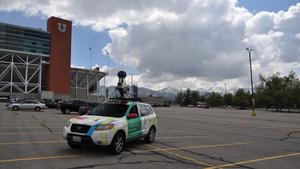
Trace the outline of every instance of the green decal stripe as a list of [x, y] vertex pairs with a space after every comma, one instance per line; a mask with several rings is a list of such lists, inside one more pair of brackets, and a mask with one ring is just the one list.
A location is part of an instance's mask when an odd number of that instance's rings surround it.
[[99, 125], [105, 125], [109, 123], [116, 118], [110, 117], [108, 119], [100, 123]]

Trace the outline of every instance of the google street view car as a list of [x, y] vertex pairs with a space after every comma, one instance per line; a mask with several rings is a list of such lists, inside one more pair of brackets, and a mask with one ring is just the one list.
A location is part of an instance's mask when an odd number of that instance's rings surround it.
[[80, 148], [84, 144], [95, 144], [101, 146], [108, 146], [110, 150], [113, 154], [118, 154], [123, 151], [125, 142], [134, 139], [144, 138], [146, 143], [150, 143], [154, 142], [157, 128], [157, 118], [155, 112], [149, 104], [134, 101], [124, 98], [127, 90], [124, 80], [127, 74], [121, 70], [118, 74], [119, 78], [119, 82], [117, 88], [120, 94], [120, 97], [116, 99], [102, 103], [95, 107], [92, 111], [85, 115], [76, 117], [69, 120], [64, 128], [63, 136], [67, 140], [68, 144], [71, 148]]

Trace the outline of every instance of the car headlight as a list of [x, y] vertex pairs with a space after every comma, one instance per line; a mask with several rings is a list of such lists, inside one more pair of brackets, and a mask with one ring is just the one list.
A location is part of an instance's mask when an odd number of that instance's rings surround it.
[[114, 126], [114, 124], [108, 124], [104, 125], [100, 125], [96, 127], [96, 130], [100, 131], [105, 130], [109, 130], [113, 128]]
[[70, 127], [71, 123], [72, 125], [71, 121], [69, 121], [66, 123], [66, 127]]

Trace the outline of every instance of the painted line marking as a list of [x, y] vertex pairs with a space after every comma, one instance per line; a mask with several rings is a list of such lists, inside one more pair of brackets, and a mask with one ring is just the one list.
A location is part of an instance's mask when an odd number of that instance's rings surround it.
[[151, 145], [146, 145], [149, 147], [150, 147], [155, 150], [160, 151], [176, 156], [181, 158], [187, 160], [200, 164], [206, 166], [213, 166], [211, 165], [201, 161], [199, 161], [195, 159], [188, 157], [172, 152], [167, 151], [167, 150], [156, 147]]
[[199, 138], [208, 137], [206, 136], [201, 135], [199, 136], [176, 136], [164, 137], [160, 137], [156, 138], [159, 140], [164, 139], [178, 139], [193, 138]]
[[70, 158], [75, 157], [82, 156], [84, 155], [62, 155], [60, 156], [49, 156], [39, 157], [23, 158], [10, 159], [6, 160], [0, 160], [0, 163], [17, 162], [20, 161], [27, 161], [40, 160], [53, 159], [66, 158]]
[[[219, 147], [232, 146], [237, 145], [241, 145], [246, 144], [248, 143], [233, 143], [231, 144], [223, 144], [209, 145], [191, 146], [187, 147], [169, 148], [164, 148], [147, 150], [143, 150], [127, 151], [122, 152], [125, 153], [140, 153], [149, 152], [164, 151], [168, 151], [169, 154], [173, 152], [169, 152], [169, 151], [176, 150], [184, 149], [199, 148]], [[66, 155], [52, 156], [36, 157], [22, 158], [8, 159], [4, 160], [0, 160], [0, 163], [6, 163], [13, 162], [26, 161], [41, 160], [52, 159], [69, 158], [74, 157], [91, 155], [97, 153], [88, 153], [90, 154], [74, 155]], [[208, 166], [212, 166], [210, 165], [205, 165]]]
[[[67, 141], [63, 140], [55, 140], [53, 141], [33, 141], [17, 142], [0, 142], [0, 146], [5, 145], [12, 145], [29, 144], [41, 144], [58, 143], [62, 143]], [[201, 138], [206, 136], [204, 136], [178, 136], [173, 137], [160, 137], [156, 138], [159, 140], [166, 139], [164, 140], [169, 139], [178, 139], [195, 138]], [[47, 134], [51, 135], [51, 133], [10, 133], [12, 134], [6, 133], [9, 135], [26, 134]], [[4, 134], [3, 133], [1, 134], [0, 132], [0, 135]]]
[[64, 140], [58, 140], [54, 141], [35, 141], [21, 142], [4, 142], [0, 143], [0, 146], [5, 145], [14, 145], [29, 144], [42, 144], [57, 143], [62, 143], [67, 141]]
[[159, 133], [166, 133], [171, 132], [169, 133], [174, 132], [186, 132], [183, 130], [163, 130], [161, 131], [156, 131]]
[[[0, 129], [17, 129], [15, 130], [20, 129], [44, 129], [44, 127], [40, 126], [31, 126], [29, 127], [0, 127]], [[53, 128], [58, 128], [62, 129], [63, 128], [63, 124], [62, 127], [50, 127]]]
[[17, 132], [13, 133], [0, 133], [0, 135], [48, 135], [61, 134], [61, 132], [51, 132], [53, 133], [47, 132], [27, 132], [29, 133], [23, 132]]
[[[170, 148], [160, 148], [160, 150], [152, 150], [150, 151], [158, 151], [163, 150], [167, 151], [178, 150], [187, 149], [202, 148], [206, 148], [221, 147], [231, 146], [242, 145], [249, 144], [245, 142], [239, 142], [241, 143], [237, 143], [221, 144], [217, 144], [207, 145], [191, 146], [182, 147]], [[134, 151], [131, 151], [137, 153], [149, 152], [150, 150], [138, 150]]]
[[243, 161], [230, 164], [226, 164], [217, 166], [208, 167], [205, 169], [218, 169], [222, 168], [235, 166], [243, 164], [247, 164], [252, 163], [263, 161], [272, 160], [282, 158], [290, 157], [295, 156], [299, 156], [300, 154], [300, 152], [295, 152], [297, 153], [293, 153], [281, 155], [266, 157], [250, 160]]

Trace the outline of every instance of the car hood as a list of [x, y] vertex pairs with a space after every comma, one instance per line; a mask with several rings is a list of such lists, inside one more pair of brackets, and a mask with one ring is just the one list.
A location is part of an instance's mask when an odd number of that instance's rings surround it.
[[90, 126], [98, 124], [102, 125], [110, 123], [118, 120], [122, 118], [111, 117], [103, 116], [96, 116], [86, 115], [82, 115], [84, 116], [80, 116], [70, 119], [71, 123], [81, 124], [90, 125], [92, 125]]

